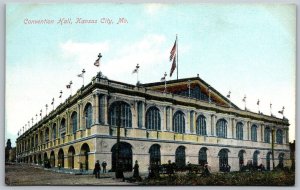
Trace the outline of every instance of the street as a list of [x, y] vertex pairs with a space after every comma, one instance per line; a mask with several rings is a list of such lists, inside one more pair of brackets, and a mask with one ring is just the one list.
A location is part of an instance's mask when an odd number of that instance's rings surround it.
[[[114, 173], [108, 173], [100, 175], [100, 179], [96, 179], [94, 175], [80, 175], [61, 173], [56, 172], [45, 169], [39, 166], [32, 165], [26, 164], [13, 164], [9, 165], [5, 165], [5, 183], [10, 186], [35, 185], [138, 185], [134, 183], [123, 182], [121, 179], [114, 179]], [[133, 176], [131, 172], [127, 173], [124, 173], [125, 178]]]

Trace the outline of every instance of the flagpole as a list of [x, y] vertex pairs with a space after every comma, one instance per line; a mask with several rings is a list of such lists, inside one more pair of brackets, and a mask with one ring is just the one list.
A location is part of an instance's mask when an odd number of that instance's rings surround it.
[[179, 64], [178, 59], [178, 38], [176, 33], [176, 49], [177, 53], [176, 54], [177, 68], [177, 81], [178, 79], [178, 69], [179, 65], [178, 62]]

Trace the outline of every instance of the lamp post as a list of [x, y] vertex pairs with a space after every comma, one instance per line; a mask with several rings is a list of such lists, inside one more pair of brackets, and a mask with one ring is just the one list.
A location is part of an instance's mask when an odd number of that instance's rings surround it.
[[123, 172], [123, 167], [120, 163], [119, 159], [120, 149], [120, 135], [121, 119], [121, 105], [119, 101], [117, 103], [117, 123], [116, 121], [117, 127], [117, 136], [116, 153], [116, 169], [115, 176], [117, 179], [122, 178], [124, 177]]

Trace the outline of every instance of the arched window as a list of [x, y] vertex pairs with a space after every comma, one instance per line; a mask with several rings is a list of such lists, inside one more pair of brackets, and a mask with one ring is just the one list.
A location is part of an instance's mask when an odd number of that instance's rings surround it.
[[236, 138], [240, 140], [243, 140], [243, 123], [242, 122], [238, 122], [236, 125]]
[[53, 140], [56, 139], [56, 124], [54, 123], [52, 127], [52, 138]]
[[73, 112], [71, 116], [71, 120], [72, 130], [73, 134], [75, 134], [77, 130], [77, 112]]
[[157, 144], [155, 144], [151, 146], [149, 150], [150, 158], [150, 164], [155, 164], [160, 165], [161, 161], [160, 146]]
[[178, 111], [174, 114], [173, 119], [173, 131], [177, 133], [185, 133], [185, 122], [184, 113], [182, 111]]
[[270, 139], [271, 131], [269, 127], [266, 127], [264, 131], [264, 140], [266, 143], [270, 143]]
[[198, 158], [199, 160], [198, 161], [199, 165], [205, 166], [204, 165], [206, 164], [207, 160], [207, 149], [208, 148], [204, 147], [199, 150], [199, 154]]
[[220, 171], [225, 172], [227, 168], [228, 162], [228, 154], [229, 150], [227, 149], [221, 149], [219, 152], [218, 157], [219, 155], [219, 167]]
[[117, 126], [117, 121], [118, 117], [117, 110], [118, 112], [118, 107], [120, 104], [121, 118], [121, 127], [130, 128], [132, 127], [132, 116], [130, 107], [127, 103], [123, 102], [115, 102], [110, 106], [109, 117], [109, 124], [113, 126]]
[[280, 130], [279, 128], [276, 132], [276, 143], [278, 144], [282, 144], [283, 142], [283, 136], [281, 128]]
[[257, 150], [256, 150], [253, 155], [253, 166], [258, 166], [258, 156], [260, 152]]
[[256, 142], [257, 140], [257, 125], [252, 125], [251, 128], [251, 140]]
[[146, 128], [150, 130], [160, 130], [161, 128], [161, 121], [159, 109], [153, 106], [154, 107], [151, 107], [147, 110], [146, 115]]
[[91, 128], [92, 124], [92, 106], [89, 102], [85, 107], [84, 111], [85, 121], [85, 126], [87, 129]]
[[66, 121], [64, 117], [61, 121], [60, 130], [60, 134], [61, 138], [64, 138], [66, 133]]
[[183, 146], [179, 146], [176, 150], [175, 158], [175, 162], [178, 167], [182, 167], [185, 166], [185, 147]]
[[207, 135], [206, 130], [206, 119], [203, 115], [199, 115], [196, 121], [196, 133], [199, 135], [203, 135], [203, 136]]
[[217, 130], [216, 129], [217, 135], [217, 137], [226, 138], [227, 138], [227, 121], [224, 119], [219, 119], [217, 122], [216, 126]]

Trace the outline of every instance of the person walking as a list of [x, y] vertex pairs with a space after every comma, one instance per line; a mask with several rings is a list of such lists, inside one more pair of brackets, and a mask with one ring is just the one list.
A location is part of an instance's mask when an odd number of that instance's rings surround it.
[[106, 168], [107, 164], [106, 161], [103, 161], [102, 163], [103, 173], [106, 173]]
[[141, 178], [139, 174], [139, 167], [138, 162], [136, 159], [135, 164], [133, 170], [134, 170], [133, 177], [134, 179], [140, 181]]
[[95, 178], [101, 179], [100, 178], [100, 174], [101, 168], [100, 167], [99, 160], [97, 160], [95, 164], [94, 170]]

